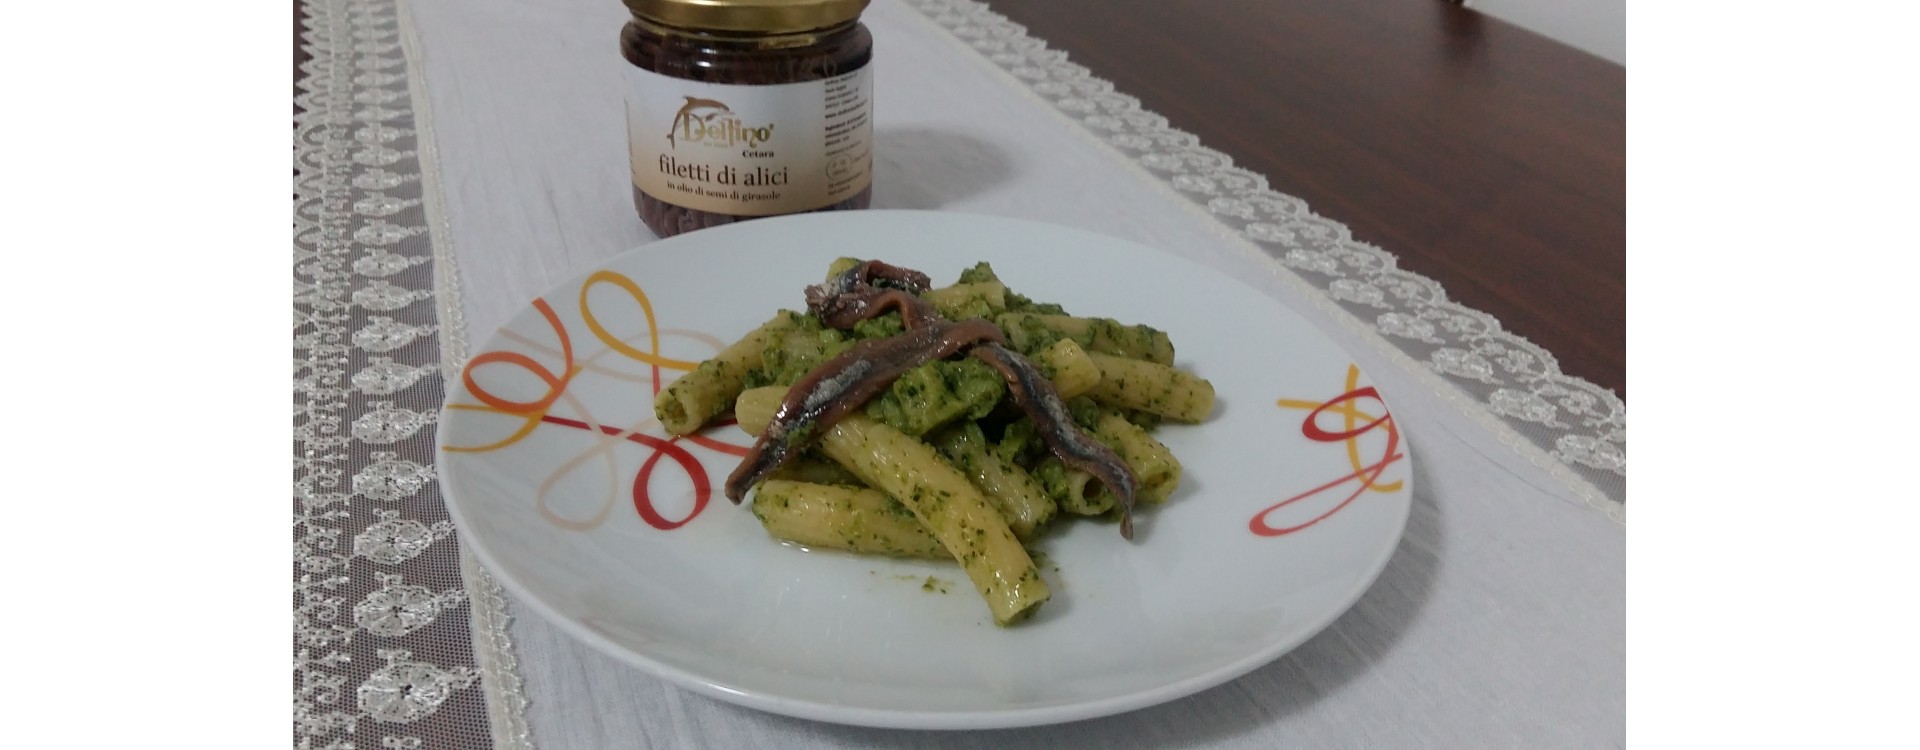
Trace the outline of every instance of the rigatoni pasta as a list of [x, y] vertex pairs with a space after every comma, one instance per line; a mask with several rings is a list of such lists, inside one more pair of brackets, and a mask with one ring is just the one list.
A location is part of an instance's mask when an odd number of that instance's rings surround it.
[[[997, 623], [1007, 624], [1025, 617], [1026, 610], [1046, 600], [1050, 593], [1032, 561], [1006, 521], [975, 485], [925, 443], [862, 415], [853, 415], [830, 427], [819, 437], [818, 450], [868, 485], [886, 494], [908, 509], [961, 566], [989, 605]], [[743, 429], [762, 428], [771, 419], [766, 388], [744, 394], [735, 416]], [[809, 537], [835, 539], [830, 548], [849, 549], [851, 542], [842, 545], [830, 532], [814, 530]], [[771, 533], [784, 539], [793, 530], [768, 526]]]
[[783, 311], [713, 357], [702, 362], [691, 372], [675, 381], [656, 396], [655, 411], [663, 426], [671, 435], [689, 434], [726, 410], [745, 385], [750, 371], [763, 365], [763, 353], [768, 341], [795, 327], [800, 316], [796, 313]]
[[923, 294], [922, 298], [929, 302], [942, 314], [950, 318], [959, 319], [970, 317], [990, 317], [1006, 310], [1006, 287], [998, 281], [985, 281], [969, 283], [959, 283], [946, 287], [932, 289]]
[[1158, 364], [1172, 365], [1175, 353], [1170, 339], [1165, 332], [1144, 325], [1128, 325], [1109, 318], [1085, 318], [1065, 315], [1010, 312], [996, 318], [998, 325], [1009, 332], [1039, 329], [1074, 340], [1089, 351], [1144, 360]]
[[1088, 472], [1068, 467], [1057, 457], [1048, 457], [1038, 464], [1033, 473], [1048, 498], [1061, 512], [1082, 516], [1095, 516], [1107, 513], [1114, 507], [1115, 496], [1102, 491], [1100, 486]]
[[772, 536], [806, 546], [876, 555], [941, 559], [948, 557], [945, 546], [928, 533], [912, 512], [880, 491], [867, 488], [802, 482], [781, 479], [765, 481], [758, 490], [751, 509]]
[[1176, 494], [1183, 467], [1170, 450], [1150, 434], [1161, 420], [1202, 423], [1215, 407], [1211, 383], [1174, 366], [1174, 346], [1165, 331], [1106, 318], [1073, 316], [1058, 305], [1035, 301], [1014, 291], [982, 262], [948, 286], [933, 288], [924, 274], [876, 262], [842, 258], [831, 265], [826, 283], [807, 288], [808, 313], [784, 312], [662, 392], [655, 411], [674, 434], [688, 434], [730, 408], [740, 428], [757, 437], [754, 448], [726, 484], [736, 503], [753, 492], [753, 511], [771, 537], [810, 548], [887, 556], [943, 558], [956, 562], [975, 585], [997, 625], [1027, 619], [1051, 594], [1026, 545], [1040, 543], [1062, 519], [1080, 517], [1116, 519], [1129, 539], [1137, 504], [1159, 505]]
[[1169, 449], [1142, 428], [1115, 412], [1107, 411], [1098, 416], [1094, 429], [1095, 436], [1115, 448], [1133, 471], [1139, 482], [1140, 499], [1155, 503], [1164, 502], [1178, 485], [1182, 470], [1181, 464]]
[[1061, 398], [1072, 398], [1092, 390], [1100, 384], [1104, 376], [1100, 367], [1094, 359], [1072, 340], [1062, 338], [1034, 355], [1034, 361], [1050, 372], [1050, 378]]
[[987, 602], [997, 624], [1007, 624], [1021, 619], [1050, 596], [1050, 589], [1041, 578], [1037, 568], [1004, 519], [973, 484], [923, 442], [860, 414], [829, 427], [820, 440], [821, 451], [876, 489], [891, 496], [907, 507], [960, 565]]
[[1148, 412], [1176, 421], [1192, 423], [1201, 421], [1212, 411], [1215, 395], [1211, 382], [1169, 366], [1139, 359], [1093, 353], [1086, 356], [1099, 370], [1099, 379], [1086, 393], [1095, 401], [1124, 409]]
[[945, 458], [961, 471], [995, 504], [1016, 536], [1024, 540], [1032, 538], [1055, 514], [1057, 507], [1028, 472], [1017, 464], [1005, 460], [995, 453], [977, 424], [967, 423], [946, 430], [934, 440], [934, 445]]

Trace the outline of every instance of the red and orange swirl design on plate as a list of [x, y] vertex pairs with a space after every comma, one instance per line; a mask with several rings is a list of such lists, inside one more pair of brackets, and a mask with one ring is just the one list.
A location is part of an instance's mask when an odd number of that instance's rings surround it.
[[[1360, 360], [1288, 307], [1218, 271], [1149, 248], [1062, 227], [944, 212], [836, 212], [745, 222], [676, 237], [604, 261], [514, 311], [460, 374], [440, 421], [439, 469], [461, 537], [519, 600], [585, 642], [683, 687], [717, 698], [803, 717], [897, 727], [977, 729], [1086, 718], [1178, 697], [1243, 673], [1304, 641], [1352, 605], [1397, 554], [1418, 482], [1407, 426], [1387, 409], [1394, 384], [1373, 382]], [[1214, 384], [1217, 406], [1202, 424], [1167, 424], [1153, 433], [1184, 466], [1180, 488], [1145, 514], [1132, 544], [1101, 524], [1064, 524], [1033, 543], [1055, 564], [1043, 573], [1057, 598], [1016, 633], [995, 628], [972, 597], [932, 595], [923, 582], [957, 578], [953, 563], [797, 549], [773, 541], [753, 513], [713, 499], [751, 441], [736, 425], [675, 438], [653, 416], [653, 396], [758, 325], [840, 257], [878, 258], [946, 280], [984, 259], [1012, 290], [1087, 315], [1155, 326], [1181, 345], [1178, 365]]]
[[[606, 348], [587, 360], [576, 356], [572, 334], [545, 298], [535, 298], [531, 304], [549, 326], [552, 341], [540, 341], [508, 330], [502, 337], [558, 360], [549, 364], [519, 351], [490, 350], [472, 357], [462, 372], [463, 386], [480, 403], [450, 403], [449, 410], [488, 412], [518, 419], [520, 426], [498, 441], [477, 445], [446, 445], [444, 451], [460, 453], [490, 452], [516, 444], [545, 425], [584, 431], [597, 437], [592, 447], [564, 461], [538, 484], [534, 506], [542, 518], [555, 525], [575, 531], [588, 531], [604, 523], [617, 503], [611, 495], [590, 516], [572, 519], [556, 511], [549, 502], [555, 487], [565, 475], [597, 459], [613, 472], [612, 452], [632, 443], [650, 451], [629, 482], [632, 505], [641, 519], [651, 526], [664, 531], [681, 527], [703, 512], [712, 496], [713, 483], [704, 466], [683, 443], [731, 456], [744, 456], [749, 447], [698, 434], [666, 437], [658, 434], [658, 419], [647, 418], [624, 426], [603, 423], [593, 417], [588, 405], [570, 393], [568, 387], [579, 374], [591, 370], [608, 377], [628, 379], [631, 375], [595, 365], [593, 358], [614, 355], [648, 365], [646, 403], [665, 385], [664, 371], [687, 372], [700, 363], [661, 355], [661, 334], [668, 333], [696, 339], [719, 351], [722, 342], [705, 332], [661, 328], [649, 298], [641, 286], [626, 276], [607, 269], [588, 275], [578, 295], [579, 312], [590, 334]], [[603, 325], [590, 300], [590, 292], [597, 286], [610, 285], [638, 304], [646, 325], [646, 349], [622, 339]], [[650, 482], [662, 458], [671, 459], [692, 484], [692, 507], [682, 518], [669, 519], [657, 509]], [[482, 369], [514, 368], [544, 384], [545, 390], [538, 398], [517, 401], [498, 396], [479, 382]], [[575, 418], [551, 413], [563, 402]]]
[[[1304, 530], [1338, 513], [1366, 493], [1392, 493], [1402, 489], [1404, 481], [1382, 482], [1382, 475], [1407, 456], [1402, 450], [1399, 430], [1374, 386], [1359, 386], [1360, 371], [1357, 365], [1348, 365], [1342, 393], [1324, 401], [1283, 398], [1276, 403], [1283, 409], [1305, 409], [1307, 413], [1300, 426], [1301, 435], [1315, 443], [1343, 443], [1351, 471], [1267, 507], [1249, 519], [1248, 528], [1256, 535], [1266, 537], [1283, 536]], [[1297, 504], [1308, 503], [1357, 481], [1358, 487], [1327, 509], [1301, 522], [1278, 526], [1272, 520], [1272, 515]], [[1362, 438], [1377, 431], [1386, 437], [1375, 456], [1363, 456]], [[1328, 417], [1336, 420], [1339, 426], [1329, 427], [1321, 422]]]

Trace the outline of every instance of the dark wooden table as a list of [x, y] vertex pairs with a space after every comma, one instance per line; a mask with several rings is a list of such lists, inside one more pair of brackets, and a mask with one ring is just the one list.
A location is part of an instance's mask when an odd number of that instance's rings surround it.
[[1274, 189], [1304, 198], [1316, 211], [1349, 225], [1355, 236], [1400, 256], [1402, 267], [1435, 279], [1459, 302], [1494, 315], [1509, 329], [1555, 353], [1563, 370], [1625, 395], [1625, 68], [1441, 0], [993, 0], [992, 6], [1246, 168], [1267, 176]]
[[990, 5], [1236, 162], [1267, 177], [1273, 189], [1301, 197], [1320, 213], [1349, 225], [1356, 237], [1399, 255], [1402, 267], [1439, 281], [1454, 300], [1494, 315], [1511, 330], [1556, 354], [1564, 371], [1625, 395], [1625, 68], [1442, 0], [990, 0]]

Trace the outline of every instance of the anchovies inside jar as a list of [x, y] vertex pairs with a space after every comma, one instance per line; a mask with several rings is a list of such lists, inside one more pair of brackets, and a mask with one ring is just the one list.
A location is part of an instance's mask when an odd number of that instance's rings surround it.
[[632, 17], [621, 32], [621, 50], [629, 65], [626, 96], [627, 124], [634, 203], [643, 221], [660, 237], [753, 218], [816, 211], [867, 208], [872, 195], [872, 36], [858, 18], [869, 0], [625, 0]]

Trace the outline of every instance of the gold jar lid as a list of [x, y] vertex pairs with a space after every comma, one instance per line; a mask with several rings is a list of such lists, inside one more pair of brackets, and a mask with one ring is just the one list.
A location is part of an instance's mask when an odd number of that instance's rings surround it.
[[681, 28], [773, 33], [785, 33], [830, 27], [856, 20], [871, 0], [622, 0], [636, 16], [658, 23]]

